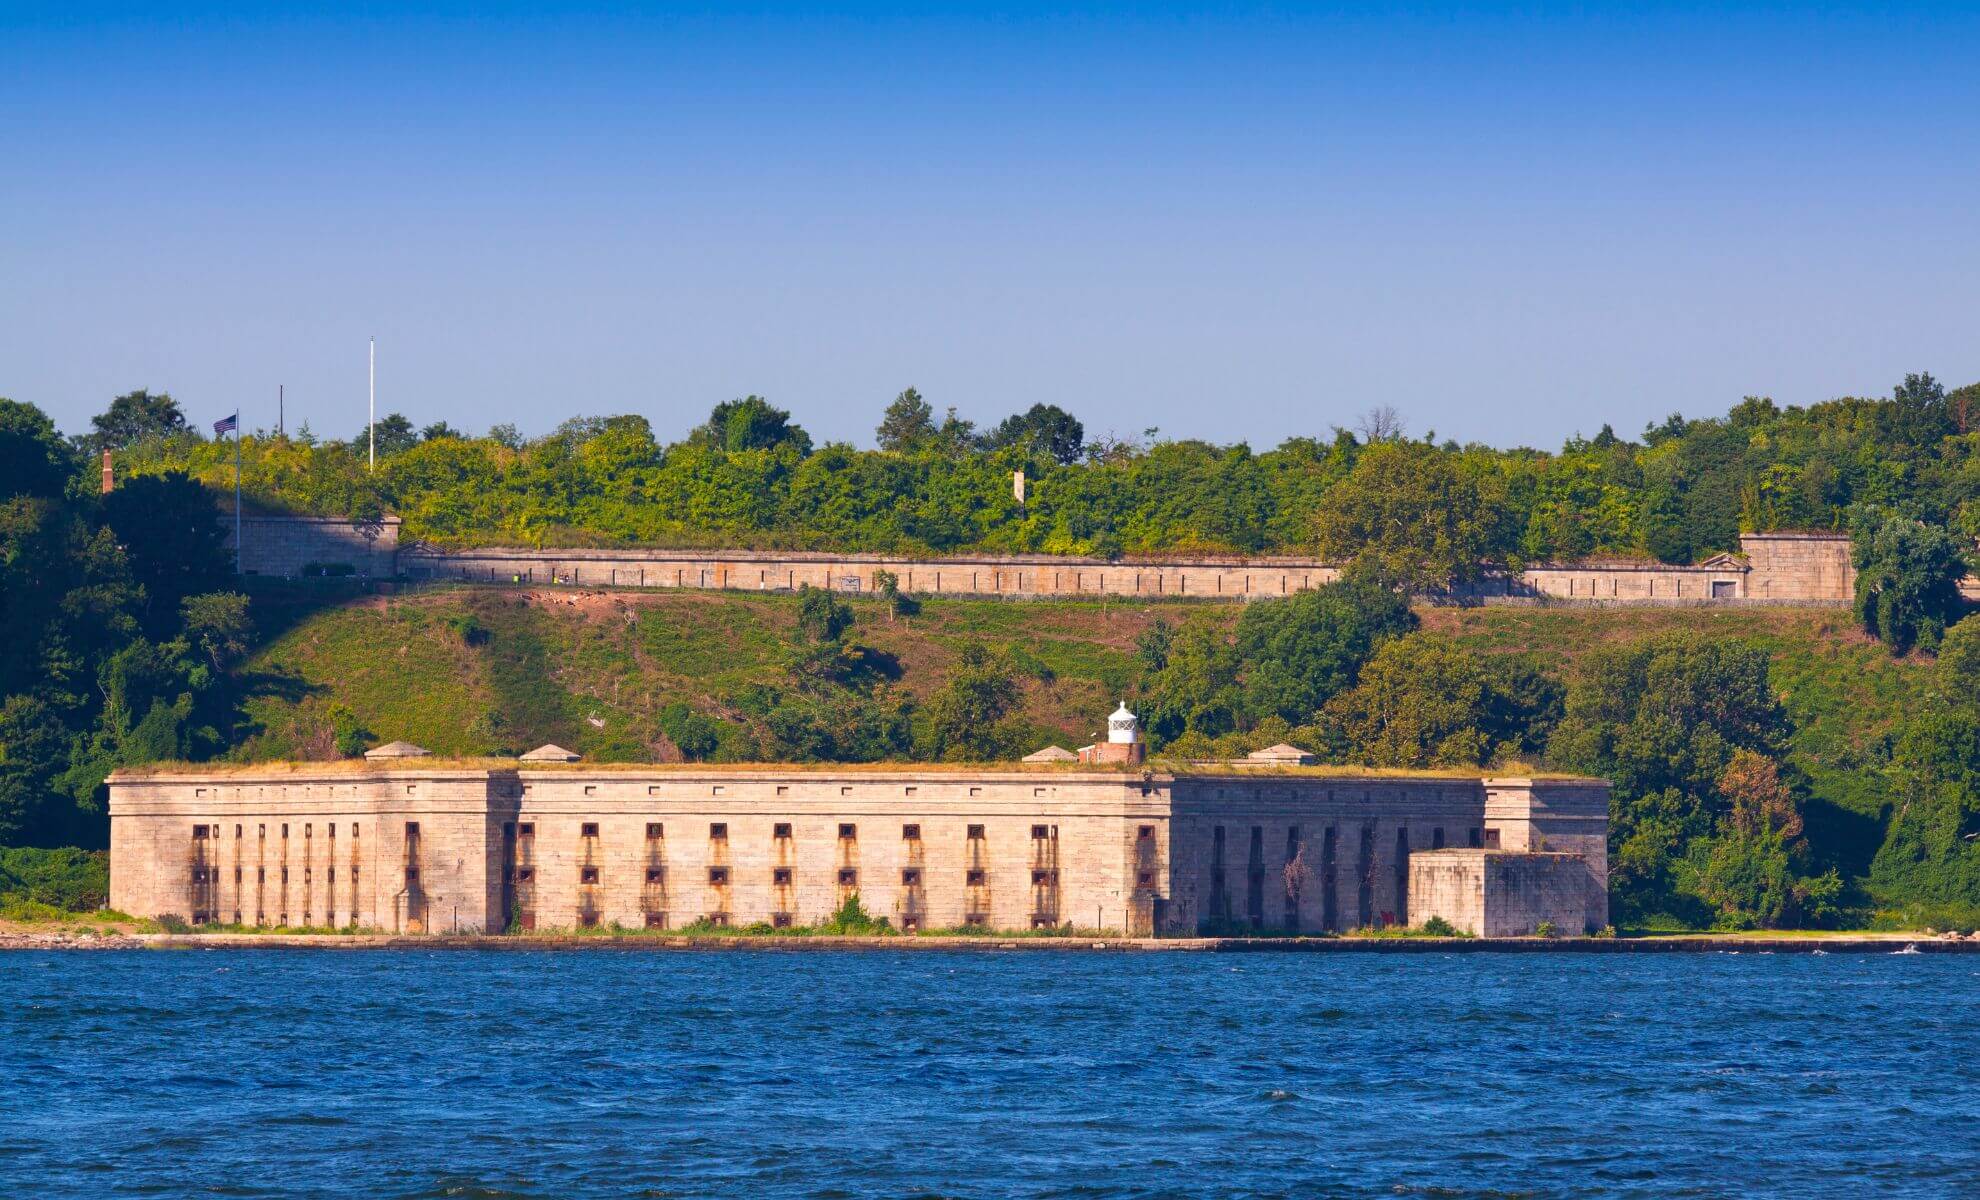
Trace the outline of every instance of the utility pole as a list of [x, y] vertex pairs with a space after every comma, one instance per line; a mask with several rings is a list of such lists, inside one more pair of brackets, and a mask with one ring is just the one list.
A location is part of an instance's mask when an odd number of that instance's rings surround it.
[[285, 437], [285, 385], [278, 384], [278, 437]]
[[375, 470], [376, 449], [375, 440], [375, 336], [370, 339], [370, 397], [368, 419], [368, 469]]

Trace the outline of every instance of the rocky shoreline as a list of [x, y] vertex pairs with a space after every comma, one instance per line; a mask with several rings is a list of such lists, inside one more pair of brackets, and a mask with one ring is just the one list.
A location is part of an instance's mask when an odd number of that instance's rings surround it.
[[1569, 953], [1592, 954], [1627, 953], [1980, 953], [1980, 938], [1951, 935], [1888, 935], [1744, 938], [1710, 936], [1546, 939], [1530, 938], [1173, 938], [1151, 939], [1024, 937], [673, 937], [650, 935], [468, 935], [103, 933], [50, 930], [0, 932], [0, 951], [189, 950], [313, 949], [318, 950], [639, 951], [976, 951], [1291, 953]]

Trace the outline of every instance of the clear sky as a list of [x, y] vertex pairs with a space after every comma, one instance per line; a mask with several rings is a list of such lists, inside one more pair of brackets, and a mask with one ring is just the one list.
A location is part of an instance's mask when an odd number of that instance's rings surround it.
[[755, 391], [790, 409], [815, 436], [869, 443], [881, 407], [905, 385], [982, 422], [1044, 400], [1073, 410], [1093, 431], [1245, 440], [1262, 449], [1386, 402], [1441, 437], [1548, 446], [1609, 421], [1626, 434], [1667, 413], [1717, 414], [1748, 393], [1792, 403], [1887, 391], [1907, 369], [1980, 381], [1980, 5], [1396, 6], [715, 6], [640, 12], [615, 6], [173, 5], [0, 4], [0, 394], [38, 404], [74, 433], [119, 390], [169, 390], [202, 422], [243, 406], [244, 424], [273, 426], [277, 384], [286, 384], [291, 424], [348, 437], [365, 419], [365, 337], [379, 338], [379, 409], [476, 430], [507, 420], [538, 433], [570, 415], [638, 411], [672, 438], [721, 400]]

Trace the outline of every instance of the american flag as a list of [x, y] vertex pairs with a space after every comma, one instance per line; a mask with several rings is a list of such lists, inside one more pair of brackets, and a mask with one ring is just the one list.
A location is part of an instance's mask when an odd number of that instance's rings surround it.
[[238, 413], [213, 423], [213, 429], [215, 437], [238, 429]]

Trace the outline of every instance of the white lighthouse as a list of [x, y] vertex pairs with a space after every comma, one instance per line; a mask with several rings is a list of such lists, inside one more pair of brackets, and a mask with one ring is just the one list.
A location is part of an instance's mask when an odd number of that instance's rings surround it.
[[1081, 749], [1078, 756], [1082, 762], [1141, 763], [1145, 757], [1145, 748], [1140, 735], [1138, 718], [1122, 701], [1114, 712], [1109, 716], [1106, 740]]

